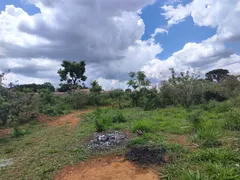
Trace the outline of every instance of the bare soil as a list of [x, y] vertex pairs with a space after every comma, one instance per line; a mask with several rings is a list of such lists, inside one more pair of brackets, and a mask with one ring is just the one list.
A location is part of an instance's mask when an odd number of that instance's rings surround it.
[[119, 157], [113, 157], [110, 156], [102, 158], [89, 160], [89, 161], [81, 163], [77, 165], [67, 167], [62, 170], [55, 176], [55, 180], [159, 180], [158, 176], [153, 170], [144, 168], [145, 169], [136, 167], [137, 166], [132, 163], [123, 159], [125, 158]]
[[0, 138], [4, 138], [9, 136], [11, 129], [0, 129]]
[[80, 115], [89, 113], [93, 111], [95, 109], [89, 109], [85, 110], [79, 111], [74, 111], [71, 113], [67, 115], [56, 117], [51, 117], [44, 115], [42, 115], [38, 116], [37, 120], [43, 123], [47, 123], [50, 126], [61, 126], [66, 125], [70, 127], [75, 127], [80, 121], [80, 117], [77, 117]]

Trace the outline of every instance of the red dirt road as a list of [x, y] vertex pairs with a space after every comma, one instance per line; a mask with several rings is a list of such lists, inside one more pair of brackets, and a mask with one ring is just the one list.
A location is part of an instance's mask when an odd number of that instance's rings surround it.
[[46, 123], [50, 126], [61, 126], [66, 125], [70, 127], [74, 127], [79, 123], [81, 118], [78, 116], [80, 115], [89, 113], [93, 111], [95, 109], [89, 109], [85, 110], [79, 111], [74, 111], [71, 113], [70, 114], [58, 117], [51, 117], [44, 115], [42, 115], [37, 118], [39, 122]]
[[153, 170], [147, 169], [137, 168], [135, 165], [128, 161], [124, 161], [124, 159], [120, 157], [106, 157], [104, 158], [94, 159], [77, 165], [66, 167], [63, 169], [56, 175], [55, 180], [159, 180], [159, 178], [157, 174], [152, 171]]

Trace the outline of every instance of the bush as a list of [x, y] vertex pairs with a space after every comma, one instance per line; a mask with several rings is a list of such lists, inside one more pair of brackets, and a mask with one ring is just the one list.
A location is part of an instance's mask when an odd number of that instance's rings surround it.
[[240, 109], [234, 108], [230, 110], [226, 115], [226, 117], [225, 128], [231, 130], [240, 130]]
[[107, 116], [106, 117], [102, 117], [99, 119], [95, 119], [95, 127], [97, 132], [102, 132], [107, 130], [112, 123], [111, 117]]
[[215, 100], [221, 102], [226, 100], [227, 98], [219, 92], [211, 90], [207, 90], [209, 91], [204, 92], [204, 98], [207, 102], [211, 100]]
[[68, 94], [66, 98], [67, 103], [72, 106], [73, 109], [81, 109], [85, 107], [88, 103], [89, 99], [89, 94], [80, 92], [75, 92]]
[[202, 111], [196, 111], [198, 112], [194, 112], [190, 114], [189, 114], [187, 118], [190, 123], [192, 124], [194, 131], [196, 131], [200, 128], [201, 128], [202, 119], [201, 112]]
[[14, 127], [12, 131], [10, 133], [10, 137], [14, 138], [12, 137], [18, 137], [28, 134], [30, 134], [30, 131], [27, 129], [19, 129], [18, 127]]
[[24, 123], [29, 121], [33, 118], [35, 113], [34, 113], [37, 102], [35, 98], [36, 97], [33, 93], [29, 93], [15, 92], [9, 89], [7, 89], [0, 87], [0, 125], [4, 126], [11, 125], [12, 121], [11, 121], [13, 116], [16, 122], [17, 121], [19, 124]]
[[132, 130], [135, 134], [138, 130], [140, 130], [146, 133], [151, 132], [153, 132], [154, 128], [154, 126], [152, 122], [152, 121], [143, 120], [139, 120], [139, 122], [138, 120], [134, 126], [133, 126]]
[[94, 117], [93, 117], [95, 121], [95, 127], [97, 132], [101, 132], [107, 130], [112, 124], [112, 118], [113, 117], [109, 116], [108, 111], [110, 110], [105, 110], [97, 109], [97, 110], [93, 112]]
[[113, 123], [122, 123], [127, 122], [127, 119], [126, 118], [121, 111], [117, 111], [116, 114], [114, 114], [112, 119]]

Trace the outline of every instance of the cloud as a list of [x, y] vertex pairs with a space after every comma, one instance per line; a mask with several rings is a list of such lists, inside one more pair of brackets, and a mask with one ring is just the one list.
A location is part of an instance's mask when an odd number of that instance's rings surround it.
[[190, 15], [193, 19], [194, 23], [198, 26], [202, 26], [213, 27], [217, 29], [217, 33], [213, 36], [199, 43], [191, 42], [186, 43], [182, 49], [174, 53], [170, 57], [163, 61], [156, 59], [150, 61], [147, 65], [142, 68], [150, 77], [163, 77], [167, 75], [166, 68], [174, 68], [179, 71], [190, 68], [196, 69], [204, 73], [210, 70], [218, 68], [226, 68], [230, 70], [230, 72], [239, 73], [240, 65], [240, 56], [226, 47], [226, 43], [231, 43], [240, 42], [240, 28], [237, 23], [240, 16], [240, 0], [234, 0], [230, 1], [226, 0], [204, 0], [206, 1], [198, 0], [193, 0], [192, 2], [184, 6], [181, 4], [175, 7], [171, 5], [165, 5], [161, 8], [165, 11], [163, 14], [168, 21], [169, 28], [170, 27], [177, 24], [185, 20]]
[[[78, 61], [85, 60], [89, 69], [88, 72], [91, 79], [96, 79], [100, 77], [108, 79], [116, 79], [125, 80], [123, 74], [132, 70], [136, 70], [153, 58], [162, 50], [159, 44], [153, 42], [140, 40], [145, 30], [145, 25], [138, 12], [144, 7], [155, 2], [155, 0], [103, 0], [100, 2], [92, 0], [71, 0], [67, 1], [59, 0], [30, 0], [28, 1], [40, 9], [40, 13], [34, 15], [30, 15], [22, 9], [8, 4], [5, 9], [0, 15], [0, 61], [8, 61], [6, 68], [11, 68], [13, 73], [36, 78], [45, 78], [55, 80], [57, 76], [56, 70], [60, 67], [60, 62], [64, 59]], [[46, 58], [48, 62], [46, 66], [40, 66], [37, 64]], [[14, 63], [22, 66], [13, 66]], [[0, 68], [4, 70], [5, 66]], [[55, 75], [52, 74], [55, 70]]]
[[166, 29], [160, 28], [156, 28], [155, 31], [151, 36], [153, 39], [156, 35], [160, 34], [164, 34], [164, 33], [168, 34], [168, 30]]
[[219, 40], [228, 41], [234, 41], [232, 42], [240, 41], [240, 28], [236, 22], [240, 21], [239, 20], [240, 14], [240, 0], [203, 0], [205, 1], [199, 0], [193, 0], [192, 2], [184, 6], [180, 4], [176, 8], [171, 5], [166, 5], [161, 8], [164, 10], [163, 14], [168, 21], [169, 26], [180, 23], [185, 20], [188, 16], [192, 17], [195, 24], [199, 26], [206, 26], [210, 27], [217, 28], [217, 33]]
[[240, 42], [240, 28], [237, 23], [240, 16], [240, 4], [239, 0], [194, 0], [186, 5], [180, 4], [180, 1], [171, 0], [166, 2], [162, 8], [164, 12], [162, 15], [166, 18], [169, 28], [182, 22], [188, 17], [192, 17], [195, 25], [211, 27], [217, 30], [215, 35], [199, 43], [191, 42], [186, 43], [182, 49], [174, 53], [168, 58], [164, 60], [157, 59], [157, 55], [163, 51], [162, 46], [153, 38], [160, 33], [168, 33], [168, 29], [156, 28], [155, 31], [148, 40], [140, 40], [145, 31], [145, 25], [139, 14], [141, 13], [141, 9], [155, 2], [155, 0], [103, 0], [99, 1], [93, 0], [28, 0], [27, 2], [32, 4], [40, 9], [40, 13], [30, 15], [22, 9], [11, 5], [7, 5], [0, 15], [0, 60], [1, 64], [0, 71], [7, 69], [11, 69], [12, 74], [8, 74], [12, 82], [16, 78], [22, 83], [34, 82], [37, 83], [48, 81], [53, 82], [56, 86], [59, 82], [59, 78], [57, 72], [63, 59], [71, 60], [75, 61], [86, 60], [87, 68], [88, 83], [92, 80], [97, 79], [103, 87], [108, 89], [114, 87], [124, 87], [130, 71], [144, 70], [151, 77], [166, 77], [169, 72], [169, 68], [173, 67], [179, 70], [183, 70], [189, 68], [197, 69], [204, 72], [216, 68], [229, 68], [230, 71], [237, 72], [237, 68], [240, 69], [239, 55], [227, 48], [225, 43], [231, 43]]

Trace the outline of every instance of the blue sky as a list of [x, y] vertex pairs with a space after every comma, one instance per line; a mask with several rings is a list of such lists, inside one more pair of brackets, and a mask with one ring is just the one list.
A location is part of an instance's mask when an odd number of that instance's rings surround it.
[[35, 6], [28, 3], [24, 0], [1, 0], [0, 3], [0, 11], [4, 10], [6, 5], [15, 5], [13, 6], [21, 8], [27, 12], [28, 12], [28, 14], [32, 15], [37, 13], [40, 12], [38, 8]]
[[[163, 60], [168, 58], [173, 53], [182, 49], [185, 44], [189, 42], [194, 42], [198, 43], [212, 36], [216, 33], [216, 29], [215, 28], [207, 27], [202, 27], [194, 25], [194, 23], [192, 19], [192, 17], [188, 17], [185, 21], [177, 25], [170, 28], [168, 29], [169, 33], [167, 34], [160, 34], [155, 37], [156, 41], [159, 42], [164, 50], [161, 54], [158, 55], [159, 58]], [[164, 11], [160, 8], [163, 4], [163, 1], [159, 0], [153, 5], [147, 6], [148, 7], [144, 8], [141, 16], [144, 21], [146, 26], [145, 33], [142, 38], [143, 39], [145, 40], [149, 38], [152, 33], [154, 33], [155, 29], [164, 27], [163, 28], [167, 26], [167, 20], [161, 15]], [[182, 2], [185, 4], [190, 2], [190, 0], [186, 0]]]

